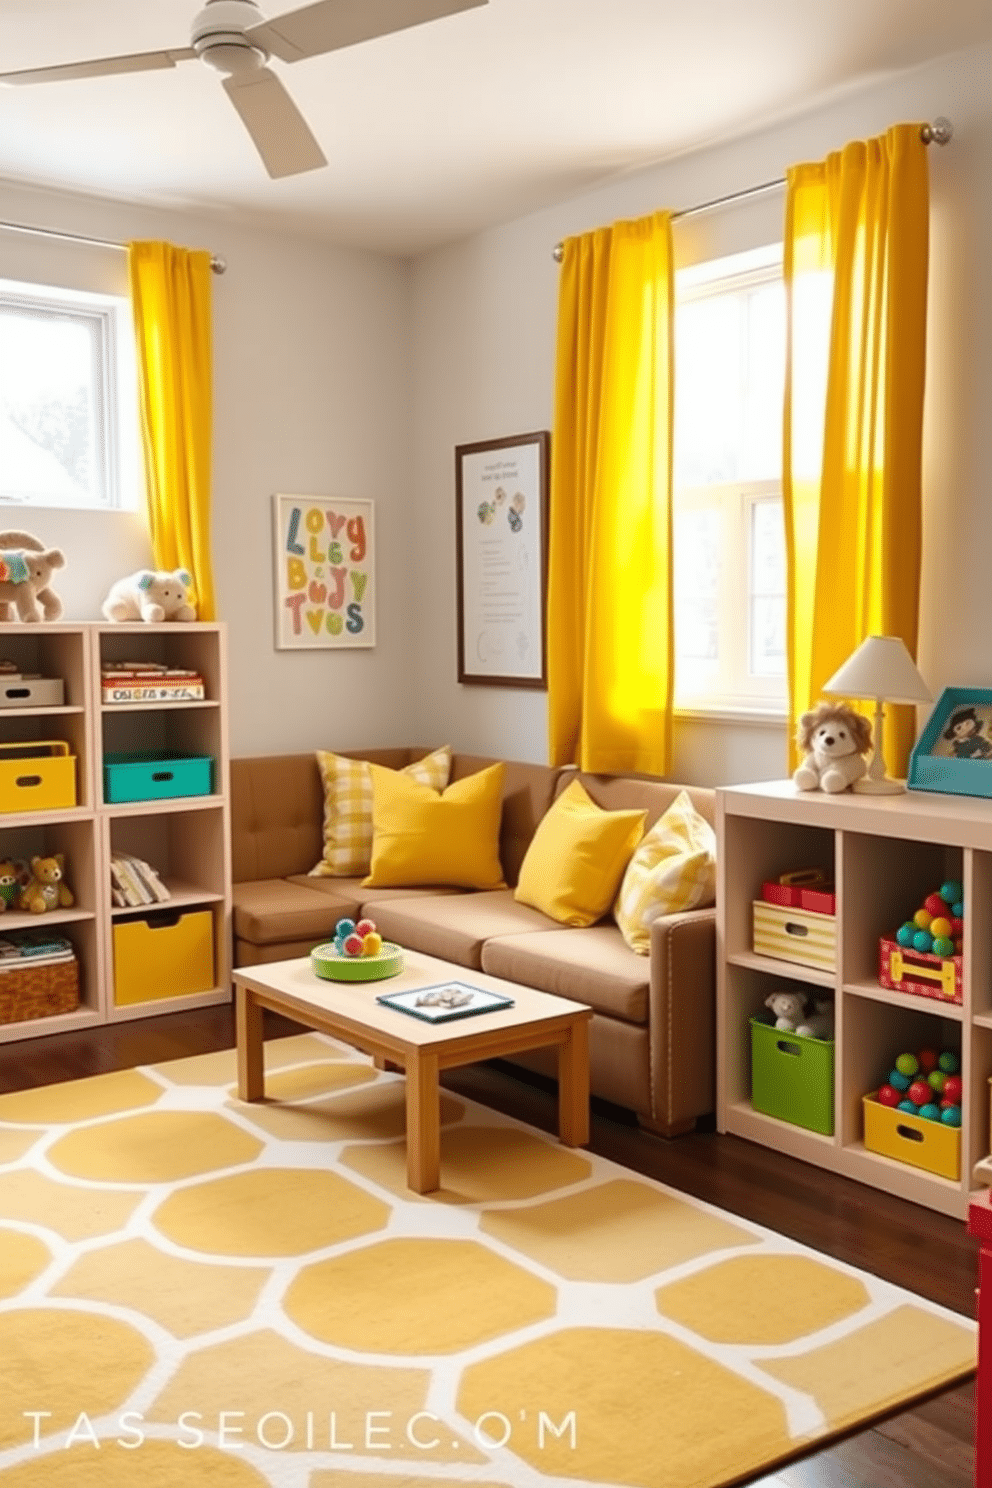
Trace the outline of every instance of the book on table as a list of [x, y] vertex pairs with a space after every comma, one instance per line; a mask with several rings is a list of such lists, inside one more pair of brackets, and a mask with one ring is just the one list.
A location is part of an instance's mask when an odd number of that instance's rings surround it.
[[512, 998], [458, 981], [450, 981], [411, 990], [381, 994], [376, 998], [379, 1003], [431, 1023], [440, 1023], [492, 1011], [497, 1011], [514, 1006]]

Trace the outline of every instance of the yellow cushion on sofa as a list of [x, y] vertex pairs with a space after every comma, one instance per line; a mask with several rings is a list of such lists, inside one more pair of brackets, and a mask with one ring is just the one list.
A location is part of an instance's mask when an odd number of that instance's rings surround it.
[[600, 919], [610, 907], [627, 864], [643, 834], [646, 812], [637, 810], [605, 811], [594, 802], [577, 779], [564, 790], [539, 823], [522, 864], [514, 897], [566, 925], [585, 927]]
[[650, 926], [659, 916], [711, 905], [716, 901], [716, 836], [710, 823], [696, 811], [687, 792], [682, 791], [644, 838], [627, 867], [614, 907], [614, 916], [626, 942], [636, 952], [648, 955], [650, 948]]
[[[317, 751], [316, 756], [324, 791], [323, 858], [310, 872], [310, 876], [336, 877], [364, 875], [369, 872], [373, 835], [373, 791], [371, 767], [368, 761], [349, 758], [325, 751]], [[451, 765], [451, 748], [443, 746], [420, 760], [415, 761], [398, 772], [437, 791], [443, 790], [448, 783]]]
[[504, 886], [499, 846], [505, 764], [499, 763], [456, 782], [441, 793], [405, 775], [372, 764], [373, 802], [373, 839], [370, 871], [362, 885], [369, 887], [433, 885], [493, 890]]

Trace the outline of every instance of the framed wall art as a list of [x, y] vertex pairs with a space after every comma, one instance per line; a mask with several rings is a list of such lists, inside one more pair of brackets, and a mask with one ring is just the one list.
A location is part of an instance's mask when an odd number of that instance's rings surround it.
[[367, 500], [277, 494], [274, 498], [275, 607], [275, 649], [303, 649], [369, 647], [375, 646], [375, 584], [373, 503]]
[[948, 687], [944, 689], [911, 755], [907, 786], [912, 789], [978, 796], [992, 797], [992, 689]]
[[457, 649], [459, 683], [546, 688], [546, 621], [549, 433], [545, 431], [456, 446]]

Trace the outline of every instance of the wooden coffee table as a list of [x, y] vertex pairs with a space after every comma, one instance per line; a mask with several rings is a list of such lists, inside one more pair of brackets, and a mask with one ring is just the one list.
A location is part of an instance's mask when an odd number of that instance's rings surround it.
[[[558, 1048], [559, 1138], [566, 1146], [585, 1146], [589, 1138], [588, 1006], [512, 983], [420, 953], [406, 952], [404, 969], [399, 975], [377, 982], [335, 982], [316, 977], [307, 958], [237, 968], [233, 973], [236, 992], [239, 1097], [247, 1102], [264, 1100], [263, 1009], [274, 1010], [304, 1025], [338, 1037], [371, 1055], [380, 1068], [392, 1065], [406, 1072], [407, 1178], [409, 1187], [420, 1194], [436, 1190], [440, 1185], [440, 1070], [547, 1046]], [[378, 993], [408, 990], [455, 980], [513, 997], [514, 1007], [434, 1025], [376, 1002]]]

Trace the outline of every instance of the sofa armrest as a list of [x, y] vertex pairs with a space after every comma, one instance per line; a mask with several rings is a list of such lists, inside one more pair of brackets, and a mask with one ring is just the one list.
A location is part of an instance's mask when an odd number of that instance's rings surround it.
[[657, 918], [651, 928], [649, 999], [649, 1070], [653, 1126], [669, 1136], [690, 1129], [698, 1117], [715, 1110], [716, 908], [712, 907]]

